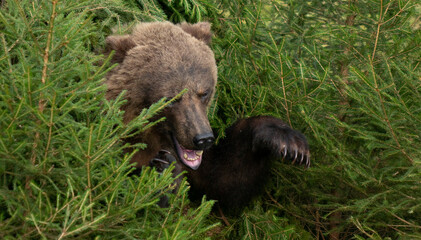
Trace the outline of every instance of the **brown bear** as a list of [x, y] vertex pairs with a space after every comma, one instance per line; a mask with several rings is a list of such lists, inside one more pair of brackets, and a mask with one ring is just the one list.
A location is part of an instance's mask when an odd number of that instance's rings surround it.
[[206, 194], [209, 198], [218, 200], [221, 206], [230, 207], [241, 207], [261, 190], [272, 159], [286, 157], [300, 164], [310, 165], [309, 148], [305, 136], [277, 118], [266, 116], [261, 116], [240, 120], [227, 129], [226, 137], [214, 146], [214, 134], [207, 117], [207, 110], [214, 94], [217, 81], [217, 69], [214, 56], [209, 46], [212, 36], [209, 23], [201, 22], [193, 25], [185, 23], [177, 25], [168, 22], [138, 23], [130, 35], [116, 36], [109, 36], [106, 40], [107, 53], [114, 52], [112, 62], [120, 64], [107, 74], [106, 84], [108, 89], [106, 97], [112, 100], [124, 90], [128, 91], [125, 96], [127, 103], [122, 107], [125, 112], [124, 121], [128, 122], [135, 118], [142, 110], [163, 97], [172, 98], [184, 89], [189, 90], [170, 106], [160, 112], [159, 117], [163, 116], [167, 119], [128, 141], [132, 143], [142, 142], [147, 144], [147, 148], [136, 153], [132, 160], [140, 168], [158, 162], [167, 163], [176, 158], [176, 169], [185, 171], [194, 192], [201, 194]]

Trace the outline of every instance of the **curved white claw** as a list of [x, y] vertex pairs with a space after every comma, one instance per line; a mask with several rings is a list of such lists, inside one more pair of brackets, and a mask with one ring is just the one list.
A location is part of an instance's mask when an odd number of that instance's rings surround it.
[[287, 147], [285, 144], [284, 149], [284, 157], [287, 157]]

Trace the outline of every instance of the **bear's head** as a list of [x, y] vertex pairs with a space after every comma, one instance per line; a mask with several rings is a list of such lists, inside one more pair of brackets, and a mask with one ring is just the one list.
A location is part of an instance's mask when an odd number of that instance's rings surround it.
[[217, 80], [217, 69], [213, 53], [209, 46], [211, 38], [210, 24], [205, 22], [198, 23], [193, 25], [185, 23], [177, 25], [167, 22], [139, 23], [130, 35], [116, 36], [109, 36], [106, 40], [107, 52], [115, 51], [111, 62], [120, 64], [107, 75], [106, 84], [108, 88], [107, 95], [108, 100], [114, 98], [125, 89], [127, 102], [122, 108], [125, 112], [124, 121], [128, 122], [134, 119], [142, 110], [163, 97], [172, 98], [186, 88], [187, 92], [170, 106], [165, 108], [159, 116], [165, 116], [166, 120], [144, 133], [138, 140], [147, 144], [147, 149], [140, 152], [134, 161], [138, 162], [139, 166], [144, 165], [162, 149], [169, 150], [176, 155], [187, 166], [192, 169], [197, 169], [200, 165], [203, 151], [213, 145], [214, 139], [207, 115], [207, 110], [213, 97]]

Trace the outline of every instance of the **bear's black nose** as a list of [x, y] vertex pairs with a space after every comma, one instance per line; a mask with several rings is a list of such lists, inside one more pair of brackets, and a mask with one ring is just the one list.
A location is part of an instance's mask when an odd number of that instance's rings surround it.
[[204, 134], [200, 134], [195, 136], [193, 140], [193, 141], [195, 145], [198, 149], [203, 150], [210, 148], [213, 145], [214, 141], [214, 137], [213, 133], [206, 133]]

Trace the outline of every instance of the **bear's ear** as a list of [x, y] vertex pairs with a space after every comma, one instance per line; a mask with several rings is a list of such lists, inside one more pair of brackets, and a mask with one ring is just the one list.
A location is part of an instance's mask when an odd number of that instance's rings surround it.
[[105, 53], [106, 55], [110, 54], [114, 49], [115, 53], [112, 58], [111, 62], [114, 63], [122, 63], [126, 55], [129, 50], [136, 46], [135, 42], [131, 39], [130, 35], [125, 35], [121, 36], [110, 36], [106, 38], [106, 46]]
[[182, 29], [183, 30], [199, 40], [203, 41], [204, 42], [208, 45], [210, 45], [212, 37], [211, 28], [211, 24], [208, 22], [200, 22], [195, 24], [191, 24], [184, 22], [179, 25]]

